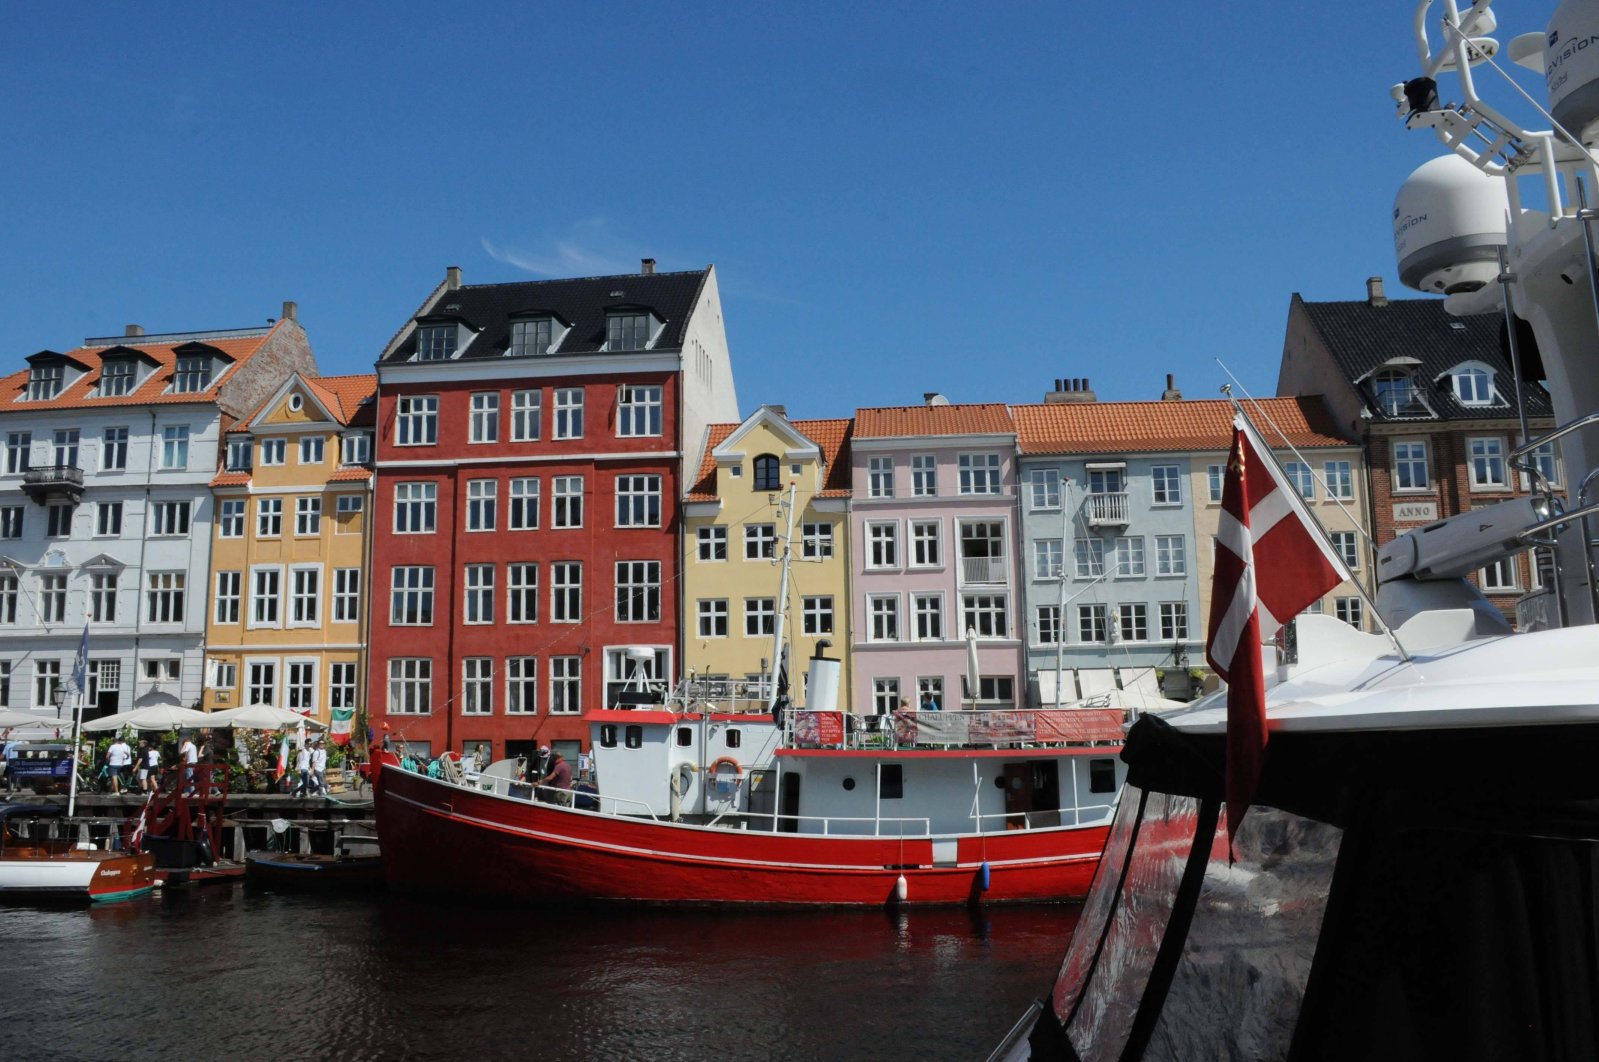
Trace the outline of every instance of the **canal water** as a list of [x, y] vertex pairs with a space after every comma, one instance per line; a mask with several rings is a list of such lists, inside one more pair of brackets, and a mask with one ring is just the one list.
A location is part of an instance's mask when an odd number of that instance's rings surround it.
[[8, 990], [0, 1056], [10, 1059], [427, 1059], [524, 1057], [546, 1062], [566, 1060], [981, 1059], [1053, 980], [1080, 908], [1064, 905], [947, 910], [796, 912], [586, 908], [493, 908], [376, 894], [357, 897], [290, 895], [234, 884], [173, 889], [164, 896], [84, 910], [0, 908], [0, 957]]

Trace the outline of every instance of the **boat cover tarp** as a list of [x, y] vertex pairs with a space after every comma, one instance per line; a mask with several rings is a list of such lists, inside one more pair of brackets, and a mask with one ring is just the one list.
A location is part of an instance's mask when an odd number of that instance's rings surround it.
[[1130, 771], [1110, 840], [1052, 996], [1017, 1058], [1599, 1059], [1599, 726], [1272, 735], [1257, 801], [1230, 844], [1221, 820], [1223, 737], [1183, 735], [1155, 716], [1133, 726], [1124, 754]]

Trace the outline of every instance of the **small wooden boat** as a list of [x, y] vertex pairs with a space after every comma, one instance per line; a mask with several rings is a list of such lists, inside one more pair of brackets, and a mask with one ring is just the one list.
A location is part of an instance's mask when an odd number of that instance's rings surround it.
[[354, 855], [343, 853], [335, 855], [305, 854], [265, 850], [247, 853], [245, 860], [245, 874], [247, 882], [282, 887], [292, 887], [356, 889], [381, 888], [384, 882], [382, 856], [378, 855]]
[[19, 824], [62, 815], [62, 808], [53, 805], [19, 804], [0, 806], [0, 901], [55, 899], [74, 901], [112, 902], [149, 894], [156, 884], [154, 857], [148, 854], [105, 851], [63, 840], [37, 840], [20, 836]]

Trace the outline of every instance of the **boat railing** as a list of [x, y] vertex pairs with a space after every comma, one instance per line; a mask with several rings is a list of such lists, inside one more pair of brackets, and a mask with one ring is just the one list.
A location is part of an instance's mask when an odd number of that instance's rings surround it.
[[1000, 812], [972, 815], [978, 826], [978, 832], [985, 833], [1019, 829], [1023, 830], [1050, 828], [1062, 826], [1078, 827], [1108, 821], [1114, 812], [1116, 805], [1112, 803], [1067, 806], [1056, 809]]
[[795, 711], [786, 737], [790, 746], [799, 749], [904, 750], [919, 749], [1063, 747], [1122, 741], [1126, 709], [1108, 706], [1052, 709], [904, 710], [885, 715], [858, 717], [850, 714]]

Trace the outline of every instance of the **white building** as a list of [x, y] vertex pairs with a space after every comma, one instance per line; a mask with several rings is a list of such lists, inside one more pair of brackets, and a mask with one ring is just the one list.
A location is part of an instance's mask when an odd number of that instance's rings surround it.
[[132, 325], [123, 337], [92, 339], [64, 354], [46, 350], [26, 358], [28, 367], [0, 381], [0, 706], [55, 718], [59, 702], [72, 703], [74, 662], [87, 624], [86, 719], [127, 710], [160, 696], [194, 707], [201, 699], [213, 504], [209, 483], [218, 470], [218, 440], [235, 419], [256, 406], [294, 369], [314, 376], [316, 365], [293, 303], [285, 303], [283, 319], [258, 328], [151, 335]]

